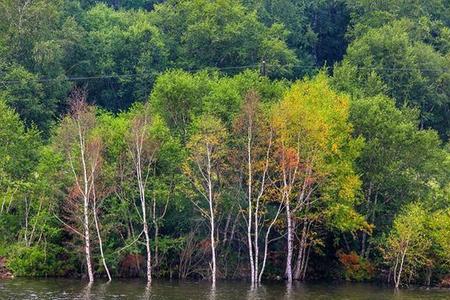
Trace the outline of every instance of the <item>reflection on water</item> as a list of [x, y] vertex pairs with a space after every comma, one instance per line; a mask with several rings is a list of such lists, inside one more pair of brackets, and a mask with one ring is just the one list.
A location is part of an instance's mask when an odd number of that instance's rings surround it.
[[151, 291], [151, 287], [152, 287], [151, 283], [146, 282], [144, 293], [142, 299], [144, 300], [148, 300], [152, 299]]
[[81, 298], [85, 299], [86, 300], [91, 300], [91, 292], [93, 284], [94, 283], [89, 282], [83, 289], [81, 294]]
[[99, 281], [92, 284], [79, 280], [57, 279], [15, 279], [11, 280], [0, 281], [0, 299], [84, 299], [88, 300], [107, 299], [160, 299], [165, 300], [192, 299], [196, 300], [205, 299], [213, 300], [244, 299], [252, 300], [267, 299], [284, 299], [288, 300], [295, 299], [346, 299], [351, 300], [362, 299], [366, 300], [393, 299], [399, 300], [410, 299], [450, 299], [450, 290], [424, 290], [420, 289], [395, 291], [391, 288], [368, 284], [351, 284], [347, 283], [339, 284], [304, 284], [296, 282], [289, 284], [281, 282], [250, 286], [247, 282], [226, 281], [217, 283], [216, 287], [211, 287], [211, 283], [203, 282], [155, 281], [149, 286], [145, 281], [133, 280], [115, 280], [109, 283]]

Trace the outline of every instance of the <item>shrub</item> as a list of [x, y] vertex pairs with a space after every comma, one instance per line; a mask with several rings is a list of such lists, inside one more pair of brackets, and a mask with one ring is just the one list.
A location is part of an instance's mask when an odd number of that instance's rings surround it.
[[374, 273], [374, 269], [371, 263], [357, 254], [353, 251], [347, 254], [340, 251], [337, 254], [339, 260], [343, 267], [343, 273], [345, 280], [354, 281], [361, 281], [368, 280], [372, 278]]

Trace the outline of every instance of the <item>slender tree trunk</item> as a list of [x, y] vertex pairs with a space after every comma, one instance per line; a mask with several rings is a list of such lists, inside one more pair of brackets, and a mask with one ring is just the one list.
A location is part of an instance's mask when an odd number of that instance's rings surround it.
[[150, 241], [148, 225], [147, 216], [146, 202], [145, 193], [145, 188], [142, 176], [143, 175], [141, 159], [142, 144], [138, 144], [136, 151], [136, 171], [137, 177], [140, 196], [141, 206], [142, 211], [143, 233], [144, 231], [147, 259], [147, 273], [146, 271], [147, 279], [147, 283], [151, 283], [152, 278], [151, 273], [151, 256]]
[[228, 213], [227, 219], [224, 230], [223, 239], [223, 244], [225, 244], [227, 242], [228, 238], [229, 224], [230, 226], [231, 220], [231, 213], [232, 212]]
[[[250, 263], [251, 271], [251, 283], [254, 284], [256, 280], [255, 265], [253, 252], [252, 231], [252, 217], [253, 213], [252, 198], [252, 174], [251, 151], [251, 135], [252, 133], [250, 124], [248, 128], [247, 143], [247, 166], [248, 176], [247, 180], [248, 188], [248, 196], [247, 194], [248, 202], [248, 216], [247, 233], [248, 247]], [[255, 224], [257, 221], [255, 219]], [[255, 257], [256, 259], [256, 254]]]
[[147, 281], [150, 283], [152, 279], [151, 272], [151, 258], [150, 239], [148, 225], [146, 209], [145, 194], [145, 190], [143, 185], [141, 176], [137, 176], [139, 177], [139, 186], [141, 198], [142, 217], [143, 221], [143, 229], [145, 238], [145, 242], [147, 255]]
[[158, 266], [159, 262], [158, 251], [158, 244], [159, 230], [158, 219], [156, 216], [156, 201], [154, 193], [153, 196], [153, 204], [152, 215], [153, 225], [155, 229], [154, 243], [155, 245], [154, 258], [154, 262], [155, 266]]
[[215, 287], [216, 279], [216, 259], [215, 236], [215, 226], [214, 205], [213, 190], [211, 176], [211, 154], [209, 146], [207, 146], [207, 160], [208, 164], [207, 166], [208, 192], [210, 220], [210, 236], [211, 242], [212, 264], [212, 274], [211, 278], [213, 287]]
[[[154, 260], [156, 268], [159, 264], [158, 242], [159, 234], [159, 227], [156, 221], [155, 224], [155, 235], [154, 239], [155, 249]], [[158, 276], [158, 272], [157, 275], [155, 276]]]
[[305, 258], [304, 259], [306, 242], [307, 228], [307, 223], [306, 221], [303, 225], [302, 234], [300, 240], [295, 270], [294, 275], [294, 279], [297, 280], [301, 279], [302, 269], [303, 271]]
[[395, 287], [398, 289], [401, 281], [401, 277], [403, 269], [404, 261], [406, 254], [406, 248], [402, 254], [402, 257], [401, 257], [399, 269], [397, 277], [395, 284]]
[[92, 269], [91, 258], [90, 236], [89, 227], [89, 212], [88, 214], [89, 206], [89, 198], [88, 200], [89, 192], [89, 188], [88, 173], [86, 164], [85, 151], [85, 141], [83, 137], [82, 130], [79, 121], [77, 122], [78, 128], [79, 142], [81, 157], [83, 176], [83, 181], [84, 187], [83, 185], [84, 190], [82, 192], [83, 196], [83, 200], [84, 228], [85, 252], [86, 260], [89, 282], [94, 282], [94, 277]]
[[95, 280], [94, 279], [91, 262], [91, 253], [90, 242], [89, 225], [89, 221], [87, 205], [87, 201], [85, 198], [84, 205], [84, 230], [85, 248], [85, 252], [87, 268], [88, 274], [89, 282], [93, 282]]
[[280, 203], [280, 205], [277, 211], [277, 213], [276, 215], [270, 224], [266, 232], [264, 244], [264, 251], [261, 269], [259, 274], [258, 277], [258, 282], [261, 282], [264, 272], [266, 264], [268, 251], [269, 239], [270, 233], [273, 226], [278, 219], [278, 217], [281, 211], [282, 205], [282, 203]]
[[310, 244], [307, 249], [306, 257], [306, 261], [305, 261], [301, 277], [301, 280], [304, 281], [306, 277], [306, 274], [308, 266], [310, 256], [311, 246]]
[[286, 207], [287, 229], [287, 250], [286, 265], [286, 269], [285, 274], [289, 283], [291, 283], [293, 279], [292, 268], [293, 245], [294, 237], [294, 233], [293, 222], [291, 214], [290, 202], [289, 201], [288, 196], [286, 196]]
[[360, 255], [361, 257], [365, 257], [366, 245], [367, 234], [364, 230], [362, 233], [361, 250]]
[[145, 241], [147, 254], [147, 282], [150, 283], [151, 283], [152, 279], [151, 268], [151, 257], [150, 240], [148, 226], [147, 222], [144, 222], [143, 227], [145, 237]]
[[259, 263], [259, 215], [259, 205], [258, 201], [257, 201], [255, 209], [254, 224], [254, 246], [255, 268], [255, 275], [254, 281], [258, 283]]
[[95, 187], [94, 182], [92, 182], [93, 186], [92, 185], [93, 201], [93, 207], [94, 219], [97, 235], [99, 241], [99, 245], [102, 262], [106, 272], [107, 273], [108, 281], [112, 280], [109, 269], [106, 262], [103, 249], [103, 245], [102, 241], [98, 219], [96, 203], [96, 198]]
[[427, 268], [426, 277], [426, 281], [425, 283], [427, 287], [430, 287], [432, 274], [432, 266], [428, 266]]

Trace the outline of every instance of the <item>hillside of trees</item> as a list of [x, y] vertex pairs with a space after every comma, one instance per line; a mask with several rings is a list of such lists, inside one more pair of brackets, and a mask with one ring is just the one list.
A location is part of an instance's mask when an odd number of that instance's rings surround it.
[[61, 0], [0, 0], [0, 259], [15, 276], [51, 276], [82, 277], [89, 281], [129, 277], [208, 280], [245, 279], [253, 283], [269, 280], [324, 280], [383, 281], [395, 286], [449, 284], [450, 275], [450, 2], [445, 0]]

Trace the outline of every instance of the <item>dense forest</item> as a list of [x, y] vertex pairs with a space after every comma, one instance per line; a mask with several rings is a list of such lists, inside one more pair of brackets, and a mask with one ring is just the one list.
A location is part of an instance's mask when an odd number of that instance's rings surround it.
[[14, 276], [55, 276], [82, 277], [89, 281], [126, 277], [196, 279], [210, 280], [245, 279], [255, 284], [265, 280], [321, 280], [384, 281], [397, 287], [411, 285], [450, 285], [450, 2], [446, 0], [81, 0], [0, 0], [0, 257]]

